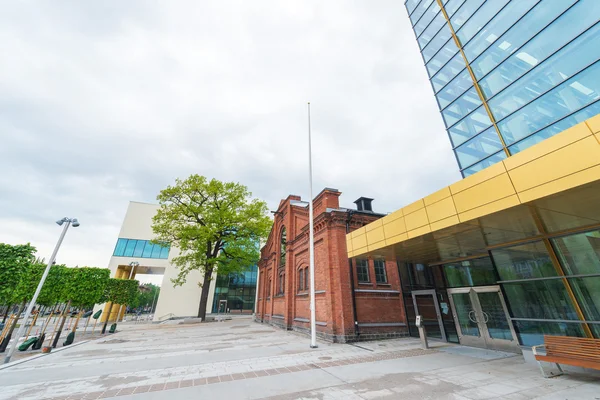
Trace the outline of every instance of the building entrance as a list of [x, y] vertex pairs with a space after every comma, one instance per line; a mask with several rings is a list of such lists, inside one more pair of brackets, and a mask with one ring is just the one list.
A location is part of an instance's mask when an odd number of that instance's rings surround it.
[[437, 297], [435, 290], [418, 290], [412, 292], [412, 298], [416, 316], [420, 314], [426, 329], [427, 337], [430, 338], [446, 341], [446, 337]]
[[448, 293], [452, 307], [460, 344], [476, 347], [513, 352], [519, 353], [520, 349], [512, 325], [509, 320], [509, 315], [500, 290], [499, 286], [484, 286], [482, 287], [472, 287], [448, 289]]

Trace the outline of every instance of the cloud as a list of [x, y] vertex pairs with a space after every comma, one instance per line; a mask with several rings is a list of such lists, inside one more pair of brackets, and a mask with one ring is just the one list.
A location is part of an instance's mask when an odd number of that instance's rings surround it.
[[153, 202], [158, 191], [176, 179], [194, 173], [243, 183], [273, 208], [290, 193], [308, 196], [307, 167], [307, 100], [312, 106], [314, 194], [326, 186], [341, 189], [344, 207], [361, 195], [375, 197], [374, 209], [389, 213], [460, 178], [454, 157], [402, 2], [312, 1], [290, 2], [260, 1], [173, 2], [161, 1], [34, 3], [8, 2], [0, 16], [0, 133], [3, 139], [0, 148], [0, 241], [11, 243], [32, 242], [48, 258], [60, 229], [52, 222], [65, 215], [78, 217], [83, 222], [79, 230], [70, 232], [58, 260], [73, 265], [107, 266], [129, 200]]

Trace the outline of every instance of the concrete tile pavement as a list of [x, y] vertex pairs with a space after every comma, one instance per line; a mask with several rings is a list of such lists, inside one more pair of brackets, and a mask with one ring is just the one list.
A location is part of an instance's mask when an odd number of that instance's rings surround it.
[[420, 399], [563, 398], [594, 399], [600, 392], [600, 379], [590, 376], [570, 375], [549, 379], [542, 378], [536, 366], [526, 364], [521, 356], [441, 344], [430, 350], [420, 350], [418, 341], [410, 338], [362, 343], [358, 346], [326, 343], [320, 343], [318, 349], [309, 349], [307, 337], [257, 324], [248, 319], [236, 319], [231, 321], [194, 325], [142, 326], [122, 326], [122, 332], [0, 371], [0, 399], [91, 399], [116, 397], [120, 399], [207, 398], [233, 397], [241, 399], [372, 399], [385, 398]]

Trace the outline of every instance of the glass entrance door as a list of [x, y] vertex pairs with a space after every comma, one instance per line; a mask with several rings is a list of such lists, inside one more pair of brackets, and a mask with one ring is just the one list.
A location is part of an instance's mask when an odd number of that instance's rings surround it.
[[435, 290], [420, 290], [412, 292], [413, 303], [416, 315], [421, 315], [424, 325], [425, 325], [427, 337], [430, 338], [446, 341], [446, 338], [439, 306]]
[[488, 286], [484, 287], [472, 287], [447, 290], [452, 306], [460, 343], [469, 346], [514, 352], [519, 352], [519, 348], [515, 333], [509, 321], [507, 309], [498, 286]]

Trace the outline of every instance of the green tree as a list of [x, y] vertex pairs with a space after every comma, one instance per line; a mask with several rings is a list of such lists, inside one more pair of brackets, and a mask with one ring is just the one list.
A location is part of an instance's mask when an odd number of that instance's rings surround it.
[[[102, 333], [105, 333], [107, 324], [108, 324], [112, 310], [115, 305], [129, 305], [135, 300], [139, 285], [137, 280], [120, 279], [114, 278], [109, 278], [104, 290], [103, 300], [111, 303], [103, 325]], [[115, 321], [118, 320], [118, 315]]]
[[10, 307], [18, 301], [18, 293], [15, 292], [15, 288], [19, 285], [21, 278], [27, 267], [34, 263], [36, 249], [29, 244], [21, 245], [12, 245], [0, 243], [0, 303]]
[[251, 198], [252, 194], [242, 184], [221, 182], [214, 179], [208, 181], [204, 176], [192, 175], [185, 180], [177, 179], [175, 185], [162, 190], [157, 198], [161, 206], [153, 219], [153, 228], [156, 243], [167, 243], [177, 247], [182, 252], [171, 261], [179, 270], [177, 278], [171, 280], [175, 286], [184, 284], [190, 271], [197, 270], [203, 275], [203, 281], [198, 283], [202, 287], [198, 315], [204, 321], [209, 291], [209, 285], [213, 272], [224, 274], [243, 271], [257, 262], [259, 255], [258, 242], [267, 236], [272, 222], [267, 215], [267, 206], [265, 202]]

